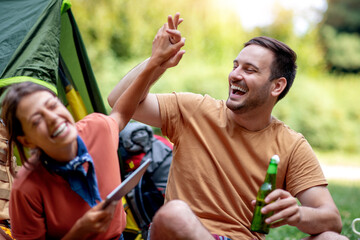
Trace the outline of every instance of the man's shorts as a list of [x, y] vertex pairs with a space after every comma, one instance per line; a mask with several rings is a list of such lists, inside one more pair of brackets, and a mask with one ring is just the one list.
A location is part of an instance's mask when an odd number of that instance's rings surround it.
[[213, 236], [215, 240], [230, 240], [232, 239], [223, 236], [219, 236], [215, 234], [212, 234], [212, 236]]

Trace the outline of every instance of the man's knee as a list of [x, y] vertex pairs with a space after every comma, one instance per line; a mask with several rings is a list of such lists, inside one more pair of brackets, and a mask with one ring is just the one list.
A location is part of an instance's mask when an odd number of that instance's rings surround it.
[[315, 236], [311, 236], [303, 239], [304, 240], [348, 240], [348, 238], [338, 233], [334, 232], [328, 231]]
[[159, 209], [155, 215], [153, 219], [154, 224], [158, 223], [167, 225], [170, 224], [181, 224], [179, 225], [185, 224], [181, 222], [186, 222], [189, 217], [193, 214], [189, 206], [184, 202], [180, 200], [173, 200], [169, 202], [168, 202]]
[[[197, 218], [195, 214], [191, 210], [189, 206], [184, 202], [180, 200], [172, 200], [161, 207], [154, 216], [153, 221], [151, 227], [151, 239], [208, 239], [210, 235]], [[204, 234], [207, 238], [202, 237]]]

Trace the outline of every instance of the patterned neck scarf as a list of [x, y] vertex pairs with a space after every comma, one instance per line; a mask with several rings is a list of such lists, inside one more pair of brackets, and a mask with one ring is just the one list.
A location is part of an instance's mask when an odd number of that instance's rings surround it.
[[[63, 177], [70, 185], [71, 189], [79, 195], [92, 207], [98, 204], [97, 203], [96, 200], [101, 201], [101, 199], [98, 188], [97, 180], [94, 167], [93, 161], [82, 139], [78, 135], [77, 139], [78, 147], [78, 151], [77, 155], [74, 159], [69, 162], [65, 164], [55, 161], [45, 154], [41, 158], [44, 165], [48, 170], [56, 173]], [[86, 162], [88, 163], [88, 170], [87, 173], [82, 165]]]

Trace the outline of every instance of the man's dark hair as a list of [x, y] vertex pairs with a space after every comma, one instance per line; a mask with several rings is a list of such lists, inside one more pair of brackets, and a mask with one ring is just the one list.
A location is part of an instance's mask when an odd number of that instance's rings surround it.
[[287, 79], [287, 84], [285, 88], [282, 92], [278, 97], [277, 101], [283, 98], [288, 92], [292, 85], [295, 78], [297, 66], [296, 63], [297, 56], [295, 52], [289, 47], [285, 44], [275, 39], [268, 37], [263, 36], [259, 37], [255, 37], [244, 44], [244, 48], [250, 45], [257, 45], [268, 49], [274, 53], [274, 59], [271, 65], [271, 75], [269, 79], [271, 81], [278, 78], [283, 77]]

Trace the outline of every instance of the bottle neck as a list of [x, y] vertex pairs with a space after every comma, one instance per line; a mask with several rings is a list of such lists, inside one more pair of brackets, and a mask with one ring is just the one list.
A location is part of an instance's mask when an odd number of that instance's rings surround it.
[[267, 171], [267, 174], [277, 174], [277, 166], [279, 165], [272, 163], [270, 163]]

